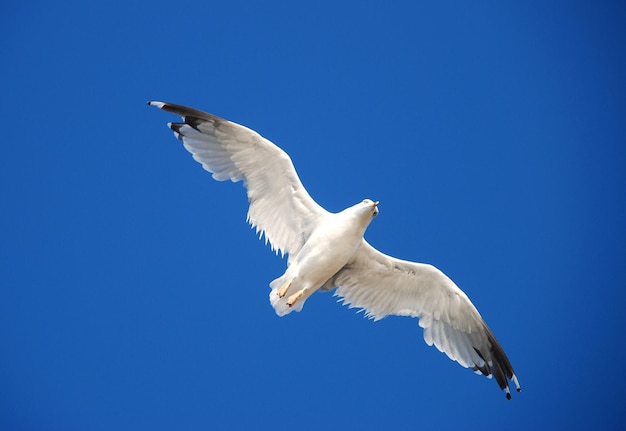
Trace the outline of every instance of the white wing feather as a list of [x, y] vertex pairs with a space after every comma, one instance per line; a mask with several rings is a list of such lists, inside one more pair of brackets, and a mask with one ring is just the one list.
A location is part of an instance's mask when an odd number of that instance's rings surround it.
[[343, 302], [349, 306], [363, 309], [368, 317], [378, 320], [388, 315], [419, 317], [419, 324], [424, 330], [424, 339], [428, 345], [434, 345], [451, 359], [463, 366], [488, 377], [494, 375], [501, 388], [510, 396], [507, 379], [511, 379], [519, 390], [519, 384], [508, 359], [495, 337], [465, 293], [438, 269], [431, 265], [400, 260], [383, 254], [364, 241], [350, 262], [325, 284], [324, 289], [338, 288], [335, 295], [341, 297]]
[[249, 202], [248, 222], [269, 241], [272, 249], [283, 254], [296, 254], [299, 250], [321, 218], [329, 213], [312, 199], [302, 184], [287, 153], [257, 133], [245, 127], [204, 112], [179, 105], [161, 102], [149, 102], [149, 104], [182, 117], [184, 122], [168, 124], [185, 147], [204, 168], [213, 174], [213, 178], [220, 181], [230, 180], [234, 182], [243, 180], [246, 188]]

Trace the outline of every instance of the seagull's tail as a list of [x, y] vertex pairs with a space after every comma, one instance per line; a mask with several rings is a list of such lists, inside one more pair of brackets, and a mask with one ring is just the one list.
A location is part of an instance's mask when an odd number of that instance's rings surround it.
[[[306, 298], [299, 299], [290, 307], [287, 302], [290, 296], [295, 290], [293, 289], [289, 289], [289, 285], [290, 281], [287, 276], [287, 274], [283, 274], [282, 276], [272, 281], [270, 284], [271, 291], [269, 295], [270, 302], [274, 309], [277, 315], [281, 317], [293, 311], [301, 312]], [[279, 291], [283, 290], [284, 288], [286, 291], [279, 295]]]

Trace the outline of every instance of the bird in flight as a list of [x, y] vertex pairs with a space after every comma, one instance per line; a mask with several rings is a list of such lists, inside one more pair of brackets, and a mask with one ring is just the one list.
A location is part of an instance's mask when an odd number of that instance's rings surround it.
[[366, 199], [338, 213], [331, 213], [314, 201], [303, 186], [287, 153], [254, 131], [243, 126], [195, 109], [170, 103], [152, 101], [148, 104], [182, 117], [182, 122], [167, 123], [175, 135], [199, 163], [218, 181], [244, 182], [249, 202], [248, 221], [269, 244], [274, 252], [288, 255], [286, 272], [270, 283], [269, 301], [279, 316], [301, 310], [307, 298], [318, 290], [325, 291], [336, 289], [335, 295], [351, 308], [363, 309], [368, 317], [378, 320], [390, 315], [417, 317], [426, 343], [432, 345], [462, 366], [495, 380], [510, 400], [509, 380], [514, 383], [518, 392], [521, 388], [508, 358], [496, 338], [466, 294], [448, 277], [432, 265], [402, 260], [381, 253], [364, 240], [363, 235], [370, 222], [379, 213], [378, 201]]

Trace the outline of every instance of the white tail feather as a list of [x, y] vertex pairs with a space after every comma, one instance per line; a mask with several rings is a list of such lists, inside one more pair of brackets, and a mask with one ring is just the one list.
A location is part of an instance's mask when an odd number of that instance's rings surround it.
[[270, 284], [271, 291], [269, 295], [270, 302], [277, 315], [281, 317], [286, 315], [293, 311], [301, 312], [306, 298], [299, 299], [293, 306], [288, 306], [287, 301], [291, 293], [295, 291], [294, 289], [290, 289], [287, 294], [282, 297], [282, 298], [278, 296], [278, 290], [284, 285], [287, 280], [286, 276], [284, 273], [282, 276], [272, 281]]

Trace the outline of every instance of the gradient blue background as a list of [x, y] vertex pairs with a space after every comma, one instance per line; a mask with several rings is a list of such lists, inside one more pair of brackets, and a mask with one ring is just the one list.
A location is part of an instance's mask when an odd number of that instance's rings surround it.
[[[8, 430], [116, 430], [297, 429], [619, 429], [625, 421], [623, 383], [626, 226], [626, 96], [625, 5], [618, 1], [432, 2], [127, 1], [13, 2], [0, 7], [1, 152], [0, 156], [0, 428]], [[330, 294], [313, 295], [301, 313], [278, 319], [268, 302], [268, 283], [286, 267], [245, 224], [247, 201], [241, 184], [214, 182], [177, 142], [164, 124], [177, 118], [145, 105], [149, 99], [187, 104], [249, 126], [287, 150], [312, 197], [335, 212], [366, 197], [380, 200], [381, 213], [365, 235], [374, 246], [394, 256], [436, 264], [468, 293], [508, 353], [524, 389], [509, 402], [494, 382], [472, 374], [425, 344], [415, 319], [388, 318], [376, 324], [336, 303]]]

